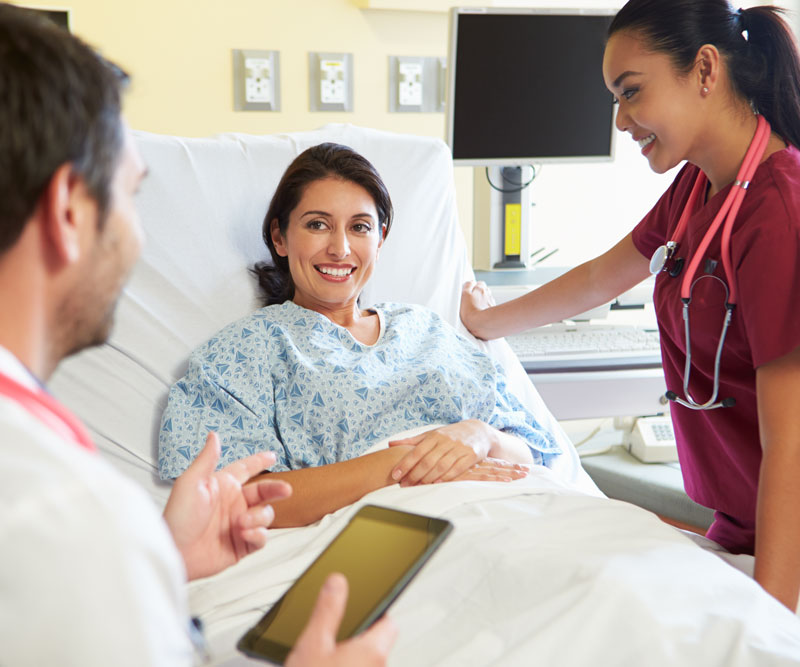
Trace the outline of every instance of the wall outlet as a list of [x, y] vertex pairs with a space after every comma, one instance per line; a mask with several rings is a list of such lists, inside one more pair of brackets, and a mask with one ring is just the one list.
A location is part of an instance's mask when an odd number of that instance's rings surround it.
[[423, 97], [423, 68], [422, 63], [412, 62], [400, 62], [398, 67], [399, 71], [398, 92], [398, 101], [401, 106], [421, 106]]
[[343, 60], [325, 59], [320, 62], [320, 99], [322, 104], [345, 104], [346, 98], [345, 64]]
[[273, 92], [272, 63], [271, 58], [247, 57], [245, 60], [245, 98], [246, 102], [251, 102], [272, 103], [274, 95]]
[[444, 86], [443, 69], [444, 58], [434, 57], [389, 56], [389, 112], [436, 112], [444, 110], [443, 97]]
[[309, 94], [310, 110], [315, 111], [352, 111], [353, 105], [353, 64], [352, 54], [340, 53], [309, 53]]
[[234, 110], [249, 110], [276, 111], [280, 110], [279, 64], [279, 52], [275, 51], [253, 50], [233, 50]]

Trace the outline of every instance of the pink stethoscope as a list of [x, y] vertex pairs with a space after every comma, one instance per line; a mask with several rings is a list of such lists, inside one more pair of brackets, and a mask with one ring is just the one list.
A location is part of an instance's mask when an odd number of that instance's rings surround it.
[[[770, 125], [763, 116], [758, 115], [756, 131], [733, 184], [725, 200], [702, 240], [690, 262], [683, 277], [681, 288], [681, 297], [685, 327], [686, 357], [683, 381], [684, 400], [671, 391], [666, 392], [666, 398], [690, 409], [705, 410], [735, 406], [736, 400], [731, 397], [717, 401], [719, 386], [721, 353], [737, 299], [735, 275], [731, 263], [730, 240], [733, 224], [751, 180], [764, 154], [771, 130]], [[697, 402], [688, 392], [691, 370], [691, 351], [689, 309], [694, 281], [702, 258], [721, 224], [722, 225], [721, 254], [723, 269], [730, 287], [717, 276], [708, 275], [723, 284], [726, 296], [725, 305], [726, 312], [715, 356], [713, 390], [711, 397], [704, 403]], [[701, 170], [697, 177], [672, 239], [654, 252], [650, 262], [650, 272], [655, 275], [665, 270], [674, 277], [680, 274], [684, 262], [683, 258], [676, 258], [671, 269], [666, 267], [667, 261], [673, 257], [683, 237], [688, 221], [695, 209], [698, 201], [706, 190], [707, 178]]]

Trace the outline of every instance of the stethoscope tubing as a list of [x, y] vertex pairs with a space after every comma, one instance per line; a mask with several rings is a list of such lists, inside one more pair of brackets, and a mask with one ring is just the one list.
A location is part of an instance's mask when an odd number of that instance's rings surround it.
[[[719, 372], [721, 359], [721, 355], [728, 328], [733, 315], [733, 307], [726, 306], [726, 311], [715, 356], [714, 367], [713, 389], [711, 397], [705, 403], [700, 403], [693, 398], [689, 391], [689, 384], [691, 372], [691, 345], [687, 344], [683, 386], [686, 402], [675, 395], [673, 400], [687, 408], [698, 410], [714, 409], [728, 406], [722, 402], [716, 403], [719, 390], [720, 378]], [[690, 342], [690, 323], [688, 307], [688, 303], [683, 304], [683, 317], [685, 325], [685, 340]], [[715, 279], [725, 284], [722, 280], [715, 276], [709, 276]], [[729, 290], [726, 286], [726, 296]]]
[[[720, 209], [702, 239], [685, 270], [681, 285], [681, 295], [686, 347], [686, 357], [683, 380], [684, 400], [669, 390], [666, 395], [669, 400], [693, 410], [707, 410], [735, 406], [735, 399], [729, 398], [717, 402], [720, 380], [721, 355], [727, 333], [738, 298], [735, 275], [731, 258], [730, 242], [734, 222], [751, 181], [765, 151], [771, 132], [770, 125], [763, 116], [757, 115], [756, 131], [738, 172], [737, 177]], [[690, 395], [689, 388], [691, 369], [691, 346], [689, 308], [694, 280], [703, 257], [722, 224], [721, 255], [723, 270], [728, 283], [716, 276], [708, 276], [721, 281], [726, 291], [726, 312], [715, 356], [712, 396], [705, 402], [701, 404]], [[707, 179], [701, 170], [698, 175], [683, 211], [672, 240], [657, 250], [651, 263], [652, 272], [657, 252], [661, 258], [671, 257], [677, 249], [685, 231], [689, 218], [695, 209], [697, 201], [705, 192]]]
[[[737, 178], [723, 204], [703, 238], [688, 265], [684, 274], [681, 287], [681, 296], [683, 300], [690, 299], [691, 286], [700, 264], [711, 242], [720, 226], [724, 223], [721, 241], [721, 252], [723, 268], [729, 287], [728, 303], [735, 304], [738, 296], [735, 277], [730, 256], [730, 239], [734, 222], [752, 178], [764, 153], [770, 134], [770, 125], [763, 116], [758, 115], [756, 132], [737, 174]], [[679, 229], [673, 242], [677, 244], [682, 236], [684, 229]], [[694, 185], [699, 190], [705, 188], [705, 178], [698, 177], [698, 181], [703, 181], [702, 188], [698, 188], [699, 182]], [[694, 190], [688, 204], [693, 204], [691, 198], [700, 194]], [[685, 229], [685, 221], [691, 213], [690, 209], [686, 218], [682, 220]]]

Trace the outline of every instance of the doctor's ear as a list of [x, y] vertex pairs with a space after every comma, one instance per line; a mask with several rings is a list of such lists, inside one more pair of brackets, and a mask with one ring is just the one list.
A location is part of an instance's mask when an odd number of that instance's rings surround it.
[[284, 239], [280, 231], [279, 222], [277, 217], [270, 222], [270, 233], [274, 248], [279, 256], [286, 257], [288, 253], [286, 248]]
[[94, 197], [90, 194], [83, 178], [75, 172], [71, 163], [65, 163], [54, 172], [41, 197], [39, 203], [43, 237], [47, 245], [48, 256], [59, 265], [72, 263], [78, 260], [81, 254], [82, 237], [96, 228], [98, 224], [98, 207]]

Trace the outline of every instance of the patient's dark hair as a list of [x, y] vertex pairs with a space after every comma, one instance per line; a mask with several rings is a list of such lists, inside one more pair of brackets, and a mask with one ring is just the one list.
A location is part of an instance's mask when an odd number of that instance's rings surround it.
[[100, 225], [104, 222], [110, 201], [111, 182], [122, 151], [124, 133], [121, 118], [121, 92], [128, 78], [119, 68], [102, 58], [83, 42], [40, 14], [0, 2], [0, 256], [14, 245], [56, 170], [69, 162], [74, 174], [81, 177], [98, 206]]
[[299, 155], [289, 166], [283, 175], [273, 196], [263, 223], [262, 235], [272, 258], [272, 263], [259, 262], [252, 269], [258, 280], [264, 305], [280, 304], [294, 297], [294, 286], [289, 269], [288, 259], [277, 254], [271, 234], [271, 222], [277, 220], [281, 235], [285, 236], [291, 212], [297, 207], [307, 187], [313, 182], [329, 178], [352, 182], [364, 188], [372, 197], [378, 216], [379, 227], [385, 239], [391, 227], [393, 212], [391, 200], [386, 187], [374, 166], [364, 157], [346, 146], [333, 143], [324, 143], [308, 149]]
[[800, 148], [800, 63], [794, 39], [790, 29], [780, 15], [781, 9], [769, 5], [735, 10], [727, 0], [629, 0], [616, 15], [609, 28], [609, 36], [624, 30], [641, 34], [650, 50], [669, 54], [677, 71], [690, 72], [700, 47], [706, 44], [714, 45], [725, 60], [735, 93], [751, 103], [770, 123], [773, 130], [787, 142]]

